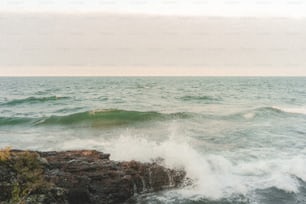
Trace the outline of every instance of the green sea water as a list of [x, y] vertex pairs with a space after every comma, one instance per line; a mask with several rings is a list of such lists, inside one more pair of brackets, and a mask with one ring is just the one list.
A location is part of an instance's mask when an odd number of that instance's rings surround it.
[[192, 179], [193, 183], [181, 188], [158, 193], [135, 196], [129, 203], [229, 203], [287, 204], [306, 203], [306, 77], [264, 77], [260, 78], [244, 77], [104, 77], [96, 78], [90, 77], [52, 78], [44, 77], [36, 78], [26, 77], [24, 78], [0, 78], [0, 147], [10, 146], [14, 148], [40, 150], [96, 149], [111, 154], [111, 158], [117, 160], [129, 160], [133, 159], [146, 162], [159, 157], [163, 158], [167, 167], [185, 169], [188, 177]]

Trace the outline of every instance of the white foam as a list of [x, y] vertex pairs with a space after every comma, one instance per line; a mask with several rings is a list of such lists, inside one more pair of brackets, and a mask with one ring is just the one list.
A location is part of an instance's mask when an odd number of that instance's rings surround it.
[[[244, 177], [243, 182], [248, 186], [249, 190], [264, 189], [273, 187], [289, 192], [297, 193], [298, 191], [299, 183], [296, 178], [297, 177], [303, 180], [305, 179], [302, 172], [306, 172], [306, 167], [305, 158], [301, 160], [297, 158], [291, 159], [274, 159], [264, 160], [249, 162], [243, 162], [235, 166], [235, 172], [239, 174], [240, 176]], [[299, 166], [295, 166], [297, 161], [298, 161]]]
[[302, 114], [306, 114], [306, 107], [284, 107], [274, 106], [272, 107], [288, 113], [293, 113]]
[[165, 159], [165, 165], [170, 168], [181, 168], [185, 169], [189, 178], [193, 179], [195, 185], [179, 190], [180, 195], [186, 197], [194, 199], [201, 197], [205, 197], [211, 199], [218, 199], [229, 196], [233, 194], [246, 194], [257, 189], [264, 189], [274, 187], [289, 192], [298, 192], [299, 188], [299, 183], [296, 177], [306, 181], [306, 160], [305, 156], [297, 156], [293, 158], [283, 158], [249, 161], [232, 161], [224, 155], [205, 154], [197, 152], [187, 141], [183, 141], [180, 136], [177, 139], [173, 136], [166, 140], [161, 142], [150, 140], [143, 137], [139, 137], [130, 135], [123, 135], [110, 141], [105, 148], [105, 151], [111, 153], [111, 158], [115, 160], [137, 160], [145, 162], [149, 162], [153, 159], [159, 157]]
[[253, 119], [256, 115], [256, 113], [252, 112], [250, 112], [245, 114], [242, 116], [246, 119]]
[[[176, 142], [171, 139], [160, 143], [152, 141], [149, 141], [145, 139], [131, 136], [122, 136], [113, 143], [108, 149], [107, 147], [107, 151], [111, 153], [113, 159], [118, 160], [130, 160], [132, 159], [145, 162], [148, 162], [152, 159], [159, 157], [165, 159], [165, 163], [167, 167], [174, 168], [184, 168], [188, 175], [186, 176], [190, 177], [196, 181], [197, 186], [196, 190], [200, 193], [208, 197], [215, 198], [222, 196], [222, 191], [221, 189], [223, 185], [217, 176], [207, 176], [203, 177], [203, 175], [213, 175], [213, 170], [209, 164], [208, 160], [201, 158], [201, 155], [199, 154], [186, 143], [180, 143]], [[216, 169], [220, 170], [217, 166]]]
[[[306, 153], [302, 152], [293, 156], [278, 153], [276, 157], [267, 158], [267, 154], [262, 154], [260, 148], [253, 149], [249, 149], [255, 157], [247, 158], [241, 153], [230, 152], [231, 156], [225, 151], [220, 151], [216, 153], [208, 153], [204, 150], [199, 151], [198, 147], [203, 146], [198, 144], [196, 139], [183, 135], [183, 130], [177, 127], [174, 122], [169, 128], [170, 136], [160, 137], [156, 138], [138, 134], [132, 131], [126, 131], [121, 136], [108, 139], [104, 137], [96, 138], [91, 137], [79, 138], [72, 137], [60, 143], [56, 142], [57, 148], [61, 150], [70, 149], [88, 149], [93, 148], [111, 154], [111, 159], [116, 160], [136, 160], [144, 162], [148, 162], [159, 157], [164, 158], [165, 166], [171, 168], [183, 168], [187, 172], [187, 176], [193, 180], [193, 185], [175, 191], [175, 193], [164, 193], [168, 196], [179, 196], [193, 200], [202, 198], [217, 199], [228, 197], [234, 194], [250, 195], [257, 189], [264, 189], [274, 187], [285, 191], [294, 193], [298, 192], [300, 183], [297, 178], [301, 179], [306, 182]], [[231, 158], [241, 158], [239, 160], [235, 160]]]

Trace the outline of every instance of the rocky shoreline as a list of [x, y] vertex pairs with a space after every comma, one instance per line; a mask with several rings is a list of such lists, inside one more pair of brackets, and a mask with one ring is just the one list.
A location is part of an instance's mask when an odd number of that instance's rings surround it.
[[136, 161], [120, 162], [110, 160], [110, 155], [93, 150], [66, 151], [58, 152], [55, 151], [49, 152], [25, 151], [17, 150], [1, 150], [0, 155], [0, 204], [16, 203], [35, 204], [39, 203], [50, 204], [87, 204], [122, 203], [138, 194], [158, 191], [167, 188], [179, 187], [185, 178], [185, 172], [181, 170], [174, 170], [163, 167], [158, 162], [146, 163], [141, 163]]

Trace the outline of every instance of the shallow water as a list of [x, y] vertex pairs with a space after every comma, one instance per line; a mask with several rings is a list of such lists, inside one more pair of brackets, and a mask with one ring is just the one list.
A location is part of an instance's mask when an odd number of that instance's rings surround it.
[[134, 197], [130, 202], [149, 203], [250, 203], [277, 204], [306, 203], [306, 78], [266, 78], [204, 77], [178, 78], [174, 77], [138, 78], [0, 78], [0, 147], [11, 146], [15, 148], [43, 150], [94, 149], [110, 153], [112, 159], [149, 161], [158, 157], [164, 158], [166, 166], [173, 168], [185, 168], [188, 176], [194, 180], [193, 185], [174, 190]]

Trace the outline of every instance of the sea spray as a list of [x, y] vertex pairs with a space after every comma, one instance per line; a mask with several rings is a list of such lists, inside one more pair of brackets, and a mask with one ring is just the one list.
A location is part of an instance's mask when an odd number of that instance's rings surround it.
[[289, 159], [271, 159], [267, 160], [260, 158], [257, 160], [247, 162], [245, 161], [233, 161], [220, 155], [202, 154], [196, 151], [190, 144], [179, 142], [172, 137], [165, 141], [161, 142], [151, 141], [140, 137], [127, 135], [122, 136], [110, 142], [106, 147], [106, 151], [112, 152], [112, 157], [117, 160], [136, 160], [148, 162], [155, 158], [163, 158], [165, 167], [183, 169], [187, 172], [187, 177], [192, 180], [192, 185], [178, 191], [181, 197], [190, 199], [195, 198], [199, 199], [206, 198], [217, 200], [225, 197], [229, 198], [234, 195], [246, 195], [254, 193], [256, 189], [276, 188], [287, 192], [298, 193], [300, 184], [297, 179], [301, 179], [305, 182], [305, 175], [301, 172], [306, 172], [306, 157], [301, 155], [294, 158], [293, 160]]
[[[190, 193], [197, 194], [216, 199], [222, 197], [222, 188], [227, 188], [224, 185], [224, 181], [219, 174], [226, 173], [225, 171], [228, 167], [228, 161], [216, 157], [204, 158], [187, 143], [179, 143], [174, 140], [176, 139], [170, 139], [160, 143], [153, 141], [149, 141], [145, 139], [134, 136], [130, 136], [124, 135], [115, 140], [110, 142], [109, 146], [106, 151], [112, 152], [112, 157], [117, 160], [137, 160], [145, 162], [148, 162], [155, 158], [160, 157], [164, 159], [165, 166], [171, 168], [184, 169], [187, 173], [187, 177], [191, 178], [193, 182], [193, 187]], [[121, 150], [125, 148], [125, 152]], [[213, 171], [217, 169], [217, 172]]]

